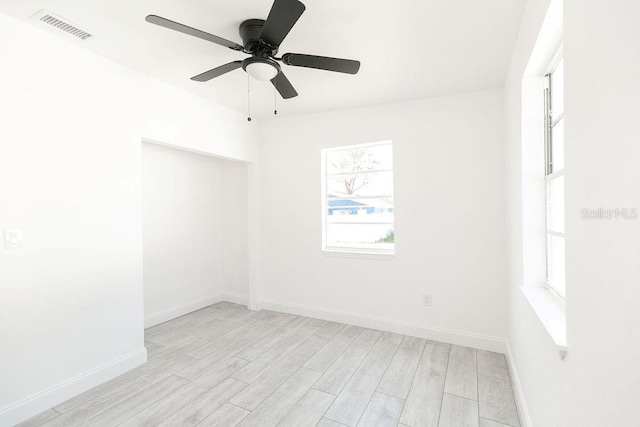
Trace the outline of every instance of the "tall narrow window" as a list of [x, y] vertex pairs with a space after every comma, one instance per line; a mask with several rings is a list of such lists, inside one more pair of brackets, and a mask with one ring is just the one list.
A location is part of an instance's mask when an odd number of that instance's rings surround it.
[[323, 250], [350, 252], [394, 253], [394, 215], [392, 142], [366, 144], [322, 150], [323, 238]]
[[564, 82], [563, 61], [560, 56], [554, 63], [550, 73], [546, 75], [545, 117], [546, 135], [545, 153], [546, 161], [545, 181], [546, 181], [546, 279], [548, 287], [564, 299], [565, 295], [565, 214], [564, 210], [565, 200], [564, 155]]

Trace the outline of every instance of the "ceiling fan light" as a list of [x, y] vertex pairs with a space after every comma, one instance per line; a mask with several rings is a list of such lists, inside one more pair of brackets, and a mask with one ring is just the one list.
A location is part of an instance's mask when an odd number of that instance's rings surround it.
[[257, 56], [253, 56], [244, 60], [242, 64], [243, 69], [252, 77], [260, 81], [267, 81], [272, 79], [277, 76], [280, 70], [279, 64], [271, 58]]
[[265, 81], [273, 79], [278, 73], [278, 69], [271, 64], [267, 62], [252, 62], [246, 66], [246, 72], [252, 77], [257, 80], [261, 81]]

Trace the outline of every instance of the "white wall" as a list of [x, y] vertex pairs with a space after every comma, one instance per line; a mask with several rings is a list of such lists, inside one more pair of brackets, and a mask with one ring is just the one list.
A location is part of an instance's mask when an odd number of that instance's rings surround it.
[[506, 131], [507, 152], [509, 272], [508, 277], [508, 339], [515, 370], [526, 407], [525, 415], [534, 426], [637, 426], [640, 419], [640, 408], [637, 403], [640, 396], [640, 317], [637, 302], [640, 298], [640, 220], [589, 221], [581, 219], [581, 208], [640, 208], [640, 150], [637, 120], [640, 114], [640, 30], [637, 25], [640, 20], [640, 3], [629, 1], [608, 2], [564, 0], [564, 27], [566, 139], [567, 323], [568, 354], [563, 361], [540, 322], [518, 288], [528, 278], [523, 276], [523, 214], [521, 130], [521, 78], [548, 6], [548, 0], [530, 0], [527, 5], [520, 34], [505, 89]]
[[[283, 118], [262, 123], [263, 140], [261, 161], [262, 209], [261, 306], [304, 313], [502, 351], [505, 331], [505, 255], [502, 90], [482, 92], [353, 110]], [[324, 148], [386, 140], [394, 142], [395, 214], [396, 256], [390, 261], [325, 256], [321, 251], [320, 150]], [[433, 307], [422, 306], [422, 293], [433, 293]]]
[[248, 175], [247, 165], [239, 162], [223, 161], [221, 165], [222, 169], [222, 178], [221, 182], [223, 199], [221, 205], [221, 215], [222, 229], [221, 242], [222, 248], [221, 269], [221, 282], [226, 299], [230, 301], [244, 304], [248, 304], [250, 264], [249, 252]]
[[0, 228], [22, 227], [25, 248], [0, 252], [0, 425], [13, 424], [144, 361], [143, 335], [141, 169], [141, 137], [208, 153], [252, 162], [258, 158], [252, 129], [241, 115], [138, 74], [13, 19], [0, 15], [0, 132]]
[[143, 270], [145, 326], [148, 327], [219, 301], [228, 290], [247, 300], [248, 294], [247, 184], [245, 164], [222, 159], [155, 144], [143, 143], [142, 153], [143, 237]]

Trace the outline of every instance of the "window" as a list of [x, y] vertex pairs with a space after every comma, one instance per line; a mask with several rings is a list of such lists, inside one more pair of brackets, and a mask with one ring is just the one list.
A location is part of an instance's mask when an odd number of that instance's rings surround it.
[[388, 142], [366, 144], [322, 150], [322, 186], [323, 250], [330, 251], [394, 254], [394, 215], [392, 142]]
[[546, 223], [546, 281], [549, 288], [564, 299], [565, 295], [565, 247], [564, 210], [565, 190], [564, 167], [564, 102], [563, 59], [557, 54], [558, 59], [554, 60], [552, 69], [545, 77], [545, 154], [546, 164], [545, 173]]

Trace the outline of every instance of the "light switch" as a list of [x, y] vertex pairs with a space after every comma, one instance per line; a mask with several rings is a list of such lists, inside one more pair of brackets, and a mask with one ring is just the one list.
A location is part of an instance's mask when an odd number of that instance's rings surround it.
[[21, 229], [15, 228], [10, 229], [4, 229], [5, 237], [5, 249], [15, 249], [22, 248], [22, 234]]

